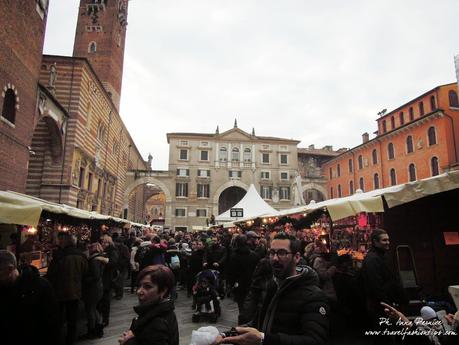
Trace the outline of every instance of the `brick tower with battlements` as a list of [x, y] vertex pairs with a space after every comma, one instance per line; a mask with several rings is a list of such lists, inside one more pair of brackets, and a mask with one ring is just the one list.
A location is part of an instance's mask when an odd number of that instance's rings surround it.
[[127, 20], [128, 0], [80, 0], [80, 4], [74, 44], [73, 57], [86, 57], [112, 99], [118, 110], [119, 109], [122, 80], [124, 54]]

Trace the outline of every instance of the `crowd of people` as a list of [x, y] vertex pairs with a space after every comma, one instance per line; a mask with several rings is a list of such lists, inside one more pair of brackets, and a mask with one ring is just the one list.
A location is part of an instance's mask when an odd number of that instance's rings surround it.
[[[134, 308], [138, 316], [119, 338], [119, 344], [163, 344], [178, 345], [179, 333], [173, 306], [178, 291], [182, 289], [190, 300], [190, 304], [199, 314], [202, 303], [204, 310], [210, 310], [209, 301], [202, 298], [211, 288], [217, 305], [222, 298], [233, 298], [239, 308], [238, 326], [230, 336], [218, 335], [213, 344], [228, 343], [245, 345], [298, 344], [326, 344], [330, 336], [341, 336], [351, 331], [362, 334], [363, 329], [382, 330], [381, 317], [405, 317], [397, 307], [404, 304], [403, 293], [395, 275], [385, 263], [384, 256], [389, 247], [389, 237], [384, 230], [373, 230], [371, 248], [359, 273], [354, 272], [349, 258], [334, 256], [322, 241], [307, 242], [302, 232], [289, 229], [285, 232], [232, 232], [222, 229], [194, 233], [146, 230], [142, 232], [132, 231], [124, 233], [104, 231], [94, 243], [79, 242], [69, 232], [58, 232], [57, 245], [45, 276], [41, 277], [38, 271], [31, 265], [18, 265], [15, 256], [7, 250], [0, 251], [0, 298], [6, 321], [1, 323], [0, 329], [7, 344], [28, 344], [39, 341], [48, 344], [72, 344], [78, 339], [95, 339], [103, 337], [105, 327], [110, 323], [110, 305], [113, 298], [122, 300], [127, 282], [132, 293], [137, 293], [139, 304]], [[84, 305], [86, 313], [87, 334], [77, 335], [78, 309], [80, 304]], [[375, 336], [370, 340], [376, 343], [395, 343], [400, 339], [393, 336]], [[457, 336], [435, 337], [436, 344], [446, 344]], [[453, 315], [449, 315], [451, 330], [458, 326]], [[31, 332], [21, 332], [24, 322], [29, 325]], [[213, 272], [211, 280], [205, 271]]]

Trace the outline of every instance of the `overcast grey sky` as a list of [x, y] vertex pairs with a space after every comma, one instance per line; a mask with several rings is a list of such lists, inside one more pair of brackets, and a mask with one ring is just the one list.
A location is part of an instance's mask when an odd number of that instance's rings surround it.
[[[167, 132], [214, 132], [218, 124], [221, 132], [230, 129], [236, 117], [239, 127], [249, 133], [254, 126], [257, 135], [285, 137], [301, 140], [299, 147], [333, 145], [335, 149], [360, 145], [362, 132], [375, 132], [377, 113], [384, 108], [391, 110], [437, 85], [456, 81], [453, 57], [459, 53], [459, 0], [335, 0], [323, 1], [301, 0], [131, 0], [129, 6], [121, 111], [122, 117], [144, 158], [152, 152], [154, 169], [167, 169], [168, 157]], [[45, 54], [72, 55], [79, 0], [51, 0], [44, 50]]]

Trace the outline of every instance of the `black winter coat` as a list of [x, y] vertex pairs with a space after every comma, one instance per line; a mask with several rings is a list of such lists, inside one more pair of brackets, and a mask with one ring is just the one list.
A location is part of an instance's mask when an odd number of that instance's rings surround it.
[[110, 290], [112, 286], [114, 281], [120, 273], [119, 268], [119, 252], [115, 246], [108, 246], [105, 250], [105, 255], [109, 260], [104, 269], [103, 276], [103, 287], [104, 291]]
[[265, 333], [263, 345], [281, 345], [285, 344], [294, 345], [314, 345], [325, 344], [328, 339], [329, 322], [328, 317], [329, 311], [329, 307], [327, 303], [327, 298], [318, 286], [319, 283], [317, 275], [311, 268], [307, 267], [300, 274], [286, 279], [278, 287], [276, 282], [272, 279], [266, 286], [267, 290], [265, 296], [258, 319], [255, 323], [255, 327]]
[[230, 283], [234, 286], [235, 282], [239, 285], [233, 290], [235, 297], [236, 301], [242, 303], [248, 292], [252, 280], [252, 276], [258, 261], [258, 256], [247, 247], [241, 247], [243, 248], [238, 248], [233, 251], [228, 262], [227, 278]]
[[174, 309], [174, 303], [170, 300], [159, 303], [140, 305], [133, 308], [139, 316], [133, 320], [130, 329], [134, 333], [134, 338], [129, 339], [124, 345], [179, 345], [179, 333], [177, 321]]
[[384, 314], [383, 308], [381, 307], [380, 302], [384, 302], [391, 305], [394, 302], [401, 304], [405, 303], [404, 293], [394, 274], [386, 262], [385, 259], [383, 250], [373, 247], [368, 252], [363, 262], [361, 273], [365, 290], [367, 309], [370, 314], [375, 315]]
[[21, 269], [21, 274], [17, 280], [13, 285], [0, 287], [0, 330], [1, 338], [0, 342], [2, 345], [45, 344], [53, 345], [58, 344], [60, 324], [59, 323], [59, 314], [57, 301], [52, 288], [49, 282], [40, 276], [38, 270], [32, 266], [26, 266]]

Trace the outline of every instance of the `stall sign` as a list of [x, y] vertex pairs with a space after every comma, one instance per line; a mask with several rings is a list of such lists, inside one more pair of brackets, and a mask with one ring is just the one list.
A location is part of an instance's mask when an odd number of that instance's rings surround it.
[[243, 208], [231, 208], [230, 211], [230, 217], [242, 218], [243, 216]]

